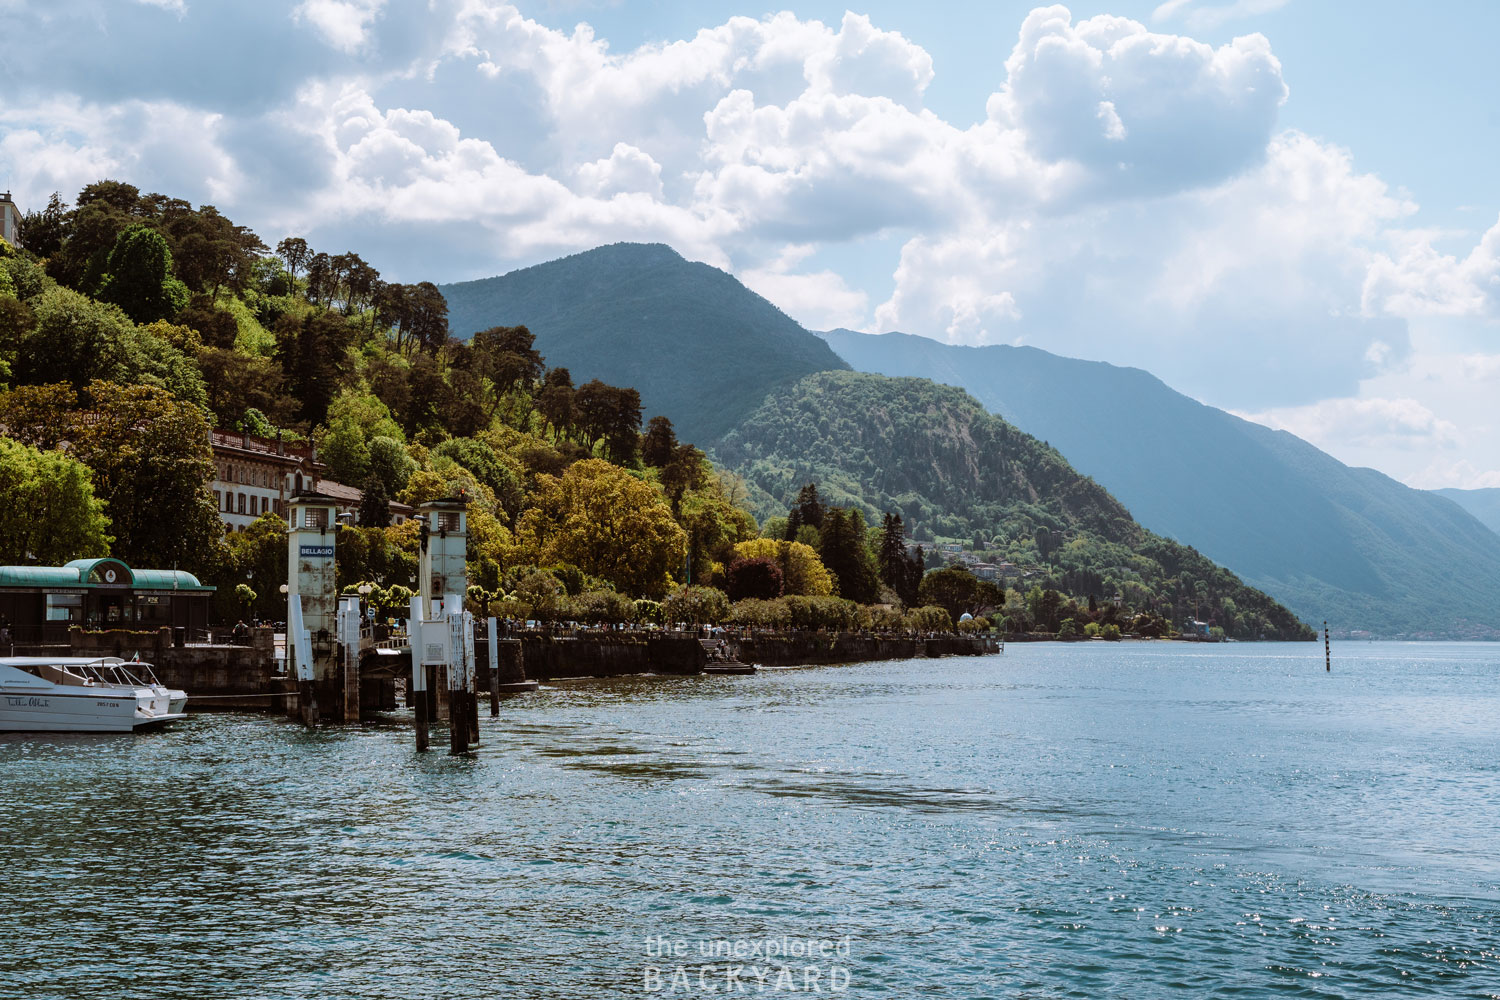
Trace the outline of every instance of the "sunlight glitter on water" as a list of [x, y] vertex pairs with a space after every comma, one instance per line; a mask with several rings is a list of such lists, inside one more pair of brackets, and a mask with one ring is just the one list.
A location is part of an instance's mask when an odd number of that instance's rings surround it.
[[1325, 675], [1320, 646], [1057, 645], [1010, 646], [1004, 656], [764, 672], [758, 676], [563, 682], [482, 718], [481, 751], [471, 760], [413, 753], [404, 715], [309, 734], [287, 721], [248, 715], [198, 716], [163, 733], [125, 738], [0, 736], [0, 829], [6, 830], [13, 876], [0, 883], [0, 929], [16, 946], [0, 956], [0, 980], [26, 996], [161, 995], [192, 969], [196, 996], [654, 996], [647, 967], [673, 967], [646, 942], [848, 938], [848, 996], [1238, 996], [1487, 995], [1500, 983], [1500, 866], [1494, 850], [1500, 771], [1500, 648], [1480, 645], [1347, 644]]

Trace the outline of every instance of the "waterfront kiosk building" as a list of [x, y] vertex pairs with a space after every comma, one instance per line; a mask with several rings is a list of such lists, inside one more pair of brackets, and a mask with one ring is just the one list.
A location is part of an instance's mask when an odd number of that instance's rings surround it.
[[203, 585], [193, 574], [178, 570], [134, 569], [114, 558], [78, 559], [61, 566], [0, 566], [0, 620], [8, 623], [15, 642], [67, 643], [68, 629], [73, 626], [149, 630], [166, 627], [187, 629], [189, 636], [207, 631], [214, 587]]

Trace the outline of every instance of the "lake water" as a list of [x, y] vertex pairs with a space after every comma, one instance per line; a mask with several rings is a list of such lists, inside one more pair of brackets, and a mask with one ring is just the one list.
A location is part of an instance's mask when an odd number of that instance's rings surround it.
[[471, 759], [413, 753], [408, 716], [309, 733], [287, 720], [248, 715], [199, 715], [164, 732], [120, 737], [0, 737], [0, 997], [686, 997], [842, 995], [852, 997], [1500, 997], [1500, 645], [1336, 644], [1333, 674], [1324, 673], [1322, 645], [1012, 644], [1002, 656], [770, 671], [751, 677], [641, 678], [564, 683], [481, 712], [482, 748]]

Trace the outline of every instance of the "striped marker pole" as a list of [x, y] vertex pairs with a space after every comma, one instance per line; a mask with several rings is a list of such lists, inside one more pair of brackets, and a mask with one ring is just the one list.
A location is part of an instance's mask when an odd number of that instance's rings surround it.
[[1325, 619], [1324, 626], [1325, 650], [1325, 668], [1326, 672], [1331, 672], [1331, 645], [1330, 647], [1328, 624]]

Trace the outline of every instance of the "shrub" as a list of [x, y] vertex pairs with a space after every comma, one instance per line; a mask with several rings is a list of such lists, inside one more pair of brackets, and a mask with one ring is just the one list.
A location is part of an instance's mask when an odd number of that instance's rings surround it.
[[1090, 638], [1098, 637], [1102, 630], [1100, 625], [1094, 622], [1090, 622], [1084, 625], [1084, 635]]
[[631, 620], [634, 613], [634, 602], [627, 598], [613, 591], [601, 590], [592, 590], [581, 594], [572, 600], [573, 613], [576, 619], [583, 622], [602, 624], [613, 624]]
[[729, 602], [725, 594], [716, 588], [699, 586], [686, 586], [670, 595], [663, 603], [663, 614], [670, 623], [682, 622], [690, 624], [718, 624], [724, 620], [729, 610]]
[[1118, 625], [1112, 624], [1104, 625], [1101, 631], [1102, 637], [1108, 641], [1121, 641], [1121, 631]]
[[912, 610], [907, 616], [908, 627], [918, 631], [952, 631], [953, 625], [951, 617], [946, 609], [933, 605], [929, 605]]
[[726, 570], [726, 592], [731, 601], [750, 599], [772, 600], [783, 595], [783, 575], [780, 567], [775, 560], [769, 557], [736, 558]]
[[772, 600], [748, 598], [734, 602], [731, 606], [727, 620], [733, 624], [746, 627], [775, 628], [786, 628], [790, 623], [790, 610], [786, 600], [780, 598]]

